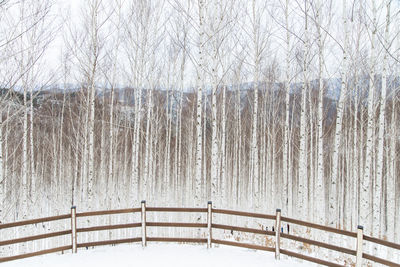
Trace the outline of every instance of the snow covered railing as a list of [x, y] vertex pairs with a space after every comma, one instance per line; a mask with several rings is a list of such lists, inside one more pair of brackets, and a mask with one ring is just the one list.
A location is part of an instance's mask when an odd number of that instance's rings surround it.
[[[282, 244], [287, 244], [282, 240], [289, 240], [319, 247], [354, 257], [355, 266], [362, 266], [363, 259], [390, 266], [400, 266], [399, 264], [392, 261], [368, 254], [363, 251], [364, 243], [367, 242], [393, 249], [400, 253], [400, 244], [394, 243], [368, 236], [363, 234], [363, 228], [359, 226], [357, 232], [352, 232], [281, 216], [281, 212], [278, 208], [275, 215], [264, 214], [213, 208], [210, 201], [206, 208], [146, 207], [146, 203], [142, 200], [141, 207], [137, 208], [83, 212], [77, 213], [75, 207], [71, 207], [71, 213], [67, 214], [24, 221], [0, 224], [0, 231], [34, 224], [71, 219], [70, 228], [59, 231], [7, 240], [3, 240], [4, 235], [0, 235], [0, 247], [17, 244], [23, 244], [27, 242], [61, 236], [71, 235], [71, 244], [43, 250], [0, 258], [0, 262], [15, 260], [50, 253], [72, 250], [72, 253], [77, 253], [79, 248], [140, 242], [144, 247], [150, 242], [205, 243], [209, 249], [214, 244], [226, 245], [273, 252], [277, 261], [281, 254], [328, 266], [345, 266], [340, 264], [302, 254], [291, 250], [294, 247], [282, 247]], [[356, 250], [344, 247], [310, 239], [303, 236], [289, 234], [289, 228], [285, 234], [281, 225], [283, 222], [308, 228], [341, 235], [355, 239]], [[216, 223], [212, 219], [215, 214], [253, 218], [274, 221], [274, 228], [270, 232], [262, 226], [260, 229]], [[83, 227], [77, 223], [77, 218], [86, 218], [92, 216], [97, 216], [121, 214], [140, 214], [141, 221], [97, 226], [91, 226]], [[122, 229], [131, 229], [133, 228], [141, 228], [140, 236], [130, 236], [121, 239], [101, 240], [86, 242], [78, 242], [77, 236], [81, 233]], [[225, 230], [272, 237], [275, 245], [263, 244], [265, 245], [245, 243], [213, 237], [213, 229]], [[207, 238], [197, 237], [167, 237], [147, 236], [147, 227], [163, 227], [186, 228], [205, 229]], [[206, 214], [207, 222], [167, 222], [147, 221], [147, 215], [149, 213], [161, 213], [170, 212], [179, 214], [183, 213]]]

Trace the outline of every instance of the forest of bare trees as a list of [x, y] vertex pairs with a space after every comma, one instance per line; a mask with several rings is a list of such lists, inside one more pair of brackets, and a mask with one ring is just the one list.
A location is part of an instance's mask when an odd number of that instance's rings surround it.
[[400, 242], [400, 8], [399, 1], [328, 0], [276, 0], [272, 1], [256, 0], [188, 0], [82, 1], [82, 5], [71, 9], [61, 0], [0, 0], [0, 223], [65, 212], [75, 204], [82, 210], [105, 208], [131, 207], [143, 199], [153, 204], [180, 206], [204, 206], [207, 200], [212, 200], [214, 206], [272, 213], [279, 207], [284, 215], [349, 230], [363, 224], [368, 234], [396, 242]]

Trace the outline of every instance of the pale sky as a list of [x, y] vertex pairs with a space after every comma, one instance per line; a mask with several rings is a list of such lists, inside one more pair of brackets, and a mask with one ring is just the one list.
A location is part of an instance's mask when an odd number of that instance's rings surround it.
[[[339, 46], [335, 42], [335, 41], [328, 37], [326, 43], [325, 58], [326, 70], [325, 77], [339, 77], [339, 71], [341, 59], [341, 51]], [[73, 23], [79, 23], [81, 20], [81, 7], [85, 2], [85, 0], [57, 0], [55, 13], [59, 11], [60, 17], [65, 17]], [[44, 59], [46, 61], [45, 65], [49, 68], [55, 70], [59, 65], [61, 54], [61, 49], [63, 41], [63, 33], [61, 30], [49, 49]], [[333, 20], [335, 20], [331, 25], [330, 34], [335, 37], [338, 41], [342, 41], [341, 10], [341, 1], [335, 1], [333, 6], [334, 16]], [[284, 55], [283, 50], [278, 48], [282, 45], [282, 40], [279, 39], [285, 36], [283, 35], [278, 38], [273, 37], [271, 40], [271, 44], [270, 49], [274, 50], [274, 53], [281, 54], [277, 58], [284, 59]], [[400, 1], [396, 1], [392, 7], [392, 14], [399, 10], [399, 5]], [[379, 21], [382, 25], [385, 20], [385, 13], [383, 10], [379, 15]], [[300, 23], [296, 20], [292, 22], [294, 26], [300, 27], [302, 23]], [[278, 28], [272, 31], [276, 33], [283, 30]], [[293, 12], [299, 13], [298, 8], [293, 8]], [[364, 39], [363, 41], [368, 47], [368, 40]], [[292, 42], [297, 42], [296, 38], [292, 37]], [[67, 16], [69, 9], [71, 17]], [[193, 81], [188, 81], [188, 85], [193, 83]], [[349, 29], [351, 32], [351, 24], [349, 24]], [[310, 66], [316, 68], [316, 64]], [[188, 77], [195, 77], [192, 75], [188, 75]], [[284, 64], [284, 60], [282, 60], [281, 64]], [[190, 66], [188, 66], [188, 70], [190, 71]], [[365, 34], [365, 38], [369, 38]], [[111, 2], [106, 0], [105, 0], [105, 2]], [[393, 25], [396, 24], [394, 20]]]

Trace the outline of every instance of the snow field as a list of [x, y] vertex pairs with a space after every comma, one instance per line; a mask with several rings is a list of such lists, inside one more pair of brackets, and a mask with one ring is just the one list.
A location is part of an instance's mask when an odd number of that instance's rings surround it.
[[77, 254], [52, 254], [20, 260], [3, 263], [2, 267], [71, 267], [139, 267], [143, 266], [150, 267], [185, 267], [189, 266], [194, 267], [221, 267], [225, 266], [234, 267], [258, 267], [262, 266], [281, 267], [293, 267], [291, 266], [305, 267], [316, 266], [315, 264], [303, 262], [303, 263], [295, 259], [283, 259], [286, 257], [282, 255], [280, 261], [275, 260], [273, 253], [240, 248], [222, 246], [208, 249], [203, 246], [195, 245], [163, 244], [149, 244], [146, 248], [142, 248], [138, 243], [133, 245], [121, 245], [109, 247], [103, 247], [87, 250], [79, 250]]

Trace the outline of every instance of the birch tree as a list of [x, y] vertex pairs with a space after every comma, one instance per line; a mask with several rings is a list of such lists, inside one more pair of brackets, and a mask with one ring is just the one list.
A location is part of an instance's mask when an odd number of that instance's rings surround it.
[[259, 76], [261, 59], [261, 48], [259, 48], [260, 28], [260, 23], [261, 17], [256, 11], [257, 9], [255, 0], [252, 0], [251, 13], [253, 25], [252, 26], [253, 34], [252, 39], [254, 47], [253, 56], [253, 72], [254, 94], [253, 106], [252, 121], [251, 151], [250, 154], [250, 194], [253, 204], [253, 205], [257, 205], [256, 199], [257, 199], [259, 192], [258, 184], [259, 178], [259, 169], [257, 137], [258, 107]]
[[322, 9], [323, 5], [322, 1], [318, 1], [316, 11], [316, 18], [318, 54], [318, 75], [319, 95], [318, 102], [317, 135], [317, 141], [318, 145], [317, 149], [318, 153], [317, 158], [317, 175], [315, 191], [316, 197], [311, 200], [316, 202], [316, 212], [319, 224], [325, 224], [325, 187], [324, 164], [324, 140], [323, 135], [324, 103], [324, 82], [323, 78], [324, 58], [324, 45], [322, 29]]
[[384, 175], [383, 176], [384, 153], [385, 155], [384, 146], [384, 137], [386, 122], [385, 124], [386, 118], [385, 114], [386, 112], [386, 100], [387, 90], [388, 68], [388, 52], [390, 48], [389, 38], [390, 34], [389, 30], [390, 26], [390, 10], [391, 0], [386, 0], [386, 23], [383, 42], [384, 50], [382, 77], [381, 92], [379, 101], [380, 105], [379, 118], [378, 124], [379, 126], [377, 150], [377, 162], [376, 179], [374, 184], [373, 197], [373, 233], [378, 237], [382, 238], [381, 225], [381, 212], [383, 208], [381, 202], [382, 204], [382, 182]]
[[[6, 100], [7, 95], [4, 91], [0, 97], [0, 103], [2, 107], [0, 110], [0, 222], [3, 222], [4, 218], [4, 213], [6, 202], [5, 204], [6, 196], [6, 177], [7, 175], [5, 171], [5, 163], [3, 160], [3, 145], [4, 147], [3, 127], [4, 123], [3, 114], [5, 106], [7, 105], [5, 100]], [[0, 39], [0, 48], [1, 46], [0, 52], [2, 55], [0, 58], [1, 62], [5, 62], [8, 58], [6, 55], [6, 49], [10, 45], [10, 41], [6, 37]], [[3, 23], [3, 19], [5, 16], [6, 1], [0, 1], [0, 23]], [[1, 32], [0, 31], [0, 36], [5, 36], [5, 34], [3, 35], [3, 28], [0, 28]], [[1, 77], [1, 83], [3, 83], [3, 77]], [[6, 146], [4, 150], [8, 150]]]
[[119, 0], [114, 2], [115, 3], [113, 7], [114, 11], [114, 18], [113, 25], [116, 31], [110, 56], [111, 56], [112, 67], [110, 83], [111, 90], [110, 95], [109, 125], [109, 150], [108, 152], [109, 156], [108, 163], [108, 175], [107, 177], [108, 183], [106, 187], [106, 195], [108, 198], [108, 206], [111, 210], [111, 196], [113, 192], [110, 187], [114, 187], [115, 180], [114, 179], [114, 161], [115, 157], [114, 152], [114, 131], [115, 133], [114, 118], [115, 114], [114, 113], [115, 91], [117, 84], [119, 78], [117, 73], [118, 71], [118, 61], [120, 53], [121, 39], [122, 32], [123, 14], [123, 0]]
[[89, 29], [89, 36], [90, 58], [89, 56], [90, 68], [88, 74], [87, 80], [89, 88], [88, 89], [90, 93], [89, 100], [89, 107], [90, 113], [88, 125], [88, 132], [89, 136], [88, 145], [88, 156], [89, 160], [88, 177], [88, 209], [91, 210], [93, 202], [93, 187], [95, 176], [95, 154], [94, 156], [95, 136], [94, 128], [95, 122], [95, 108], [96, 86], [96, 77], [98, 70], [100, 45], [99, 44], [99, 30], [101, 26], [101, 22], [99, 20], [99, 14], [101, 6], [101, 0], [95, 0], [89, 4], [89, 16], [90, 20]]
[[285, 45], [286, 43], [285, 52], [285, 117], [284, 136], [283, 159], [283, 179], [284, 183], [283, 190], [283, 194], [284, 198], [283, 201], [285, 209], [290, 217], [293, 213], [292, 207], [293, 201], [292, 197], [293, 183], [292, 176], [288, 174], [290, 166], [288, 158], [288, 154], [290, 150], [290, 128], [289, 130], [290, 122], [290, 89], [291, 85], [290, 80], [290, 58], [291, 54], [290, 43], [291, 41], [289, 19], [289, 0], [286, 0], [284, 8], [285, 24]]
[[124, 44], [125, 54], [127, 57], [129, 69], [127, 79], [133, 87], [134, 93], [134, 122], [132, 146], [131, 169], [131, 176], [130, 197], [131, 201], [138, 201], [140, 165], [140, 147], [142, 135], [141, 130], [143, 115], [143, 107], [142, 102], [143, 90], [148, 86], [146, 82], [146, 75], [150, 75], [151, 62], [146, 59], [152, 58], [152, 54], [155, 49], [151, 46], [157, 43], [157, 37], [154, 44], [152, 38], [161, 30], [158, 28], [160, 20], [159, 14], [154, 11], [158, 3], [161, 11], [163, 6], [162, 2], [154, 2], [138, 1], [129, 5], [129, 11], [127, 15], [128, 19], [125, 28], [127, 36]]
[[376, 44], [375, 42], [377, 30], [377, 10], [375, 1], [372, 1], [372, 20], [371, 24], [370, 51], [370, 56], [368, 96], [368, 112], [367, 133], [364, 178], [362, 180], [360, 194], [360, 222], [366, 229], [370, 229], [369, 232], [374, 233], [373, 231], [377, 228], [372, 229], [371, 198], [371, 183], [373, 180], [373, 153], [374, 149], [375, 113], [375, 81], [375, 75], [376, 53], [375, 49]]
[[[28, 134], [28, 120], [27, 97], [27, 92], [28, 88], [26, 86], [26, 78], [25, 81], [25, 85], [23, 89], [23, 104], [24, 108], [23, 121], [23, 136], [22, 140], [23, 144], [22, 173], [22, 195], [21, 197], [22, 201], [21, 205], [22, 209], [23, 219], [27, 219], [28, 197], [29, 192], [28, 183], [28, 150], [27, 146], [28, 146], [27, 142]], [[23, 21], [25, 14], [25, 4], [23, 0], [20, 6], [20, 20]], [[26, 59], [22, 58], [20, 65], [20, 70], [21, 74], [25, 72], [24, 65]], [[21, 46], [20, 50], [23, 51], [23, 35], [21, 35], [21, 40], [20, 44]], [[21, 23], [21, 32], [25, 31], [22, 27], [23, 27], [24, 23]]]
[[329, 225], [335, 227], [339, 226], [338, 214], [339, 210], [338, 203], [338, 172], [339, 156], [341, 147], [342, 137], [342, 125], [344, 113], [344, 107], [347, 91], [347, 68], [348, 46], [347, 42], [348, 37], [347, 14], [346, 0], [342, 0], [342, 20], [344, 32], [344, 39], [342, 48], [342, 52], [341, 79], [341, 86], [339, 100], [337, 104], [336, 111], [335, 135], [334, 140], [334, 147], [332, 157], [332, 171], [330, 183], [329, 194]]
[[74, 61], [80, 72], [78, 79], [81, 83], [81, 91], [84, 103], [82, 112], [83, 120], [82, 138], [83, 144], [78, 146], [82, 147], [81, 174], [81, 200], [88, 209], [92, 208], [93, 203], [95, 179], [96, 175], [95, 168], [95, 152], [97, 148], [95, 145], [96, 138], [95, 127], [95, 119], [96, 109], [95, 105], [96, 99], [96, 83], [99, 79], [99, 73], [101, 57], [101, 53], [103, 45], [103, 30], [105, 23], [108, 19], [104, 12], [104, 8], [102, 0], [95, 0], [82, 6], [82, 15], [83, 19], [79, 25], [70, 24], [67, 36], [65, 36], [66, 44], [72, 54]]
[[308, 17], [308, 0], [305, 0], [304, 5], [304, 45], [303, 50], [302, 69], [303, 79], [301, 92], [301, 103], [300, 126], [300, 133], [299, 162], [298, 195], [298, 202], [297, 206], [298, 212], [298, 216], [309, 216], [308, 209], [308, 182], [307, 159], [307, 115], [307, 92], [309, 89], [309, 70], [308, 70], [310, 47]]
[[[388, 165], [387, 167], [389, 170], [386, 180], [386, 184], [387, 192], [386, 190], [387, 210], [387, 227], [386, 231], [388, 239], [398, 243], [400, 235], [398, 229], [400, 225], [398, 218], [400, 217], [400, 213], [398, 209], [399, 191], [398, 183], [396, 186], [396, 168], [398, 168], [398, 162], [396, 159], [396, 145], [398, 138], [398, 128], [399, 130], [398, 117], [398, 96], [399, 88], [391, 88], [395, 92], [392, 97], [390, 121], [390, 143], [389, 148], [390, 148]], [[397, 55], [400, 59], [400, 37], [397, 35]], [[395, 68], [395, 73], [400, 73], [400, 65], [398, 61]], [[387, 14], [389, 14], [391, 1], [387, 1]], [[386, 32], [388, 31], [388, 23], [390, 26], [390, 18], [387, 17]], [[386, 39], [384, 43], [386, 47], [388, 45], [388, 39]], [[387, 51], [384, 56], [388, 56]], [[389, 129], [389, 125], [387, 125], [386, 129]], [[389, 68], [385, 69], [388, 71]], [[393, 85], [393, 81], [391, 84]]]
[[198, 65], [196, 66], [197, 82], [197, 97], [196, 120], [196, 154], [195, 189], [194, 200], [196, 207], [200, 206], [202, 198], [201, 199], [202, 194], [201, 190], [202, 172], [203, 153], [202, 152], [203, 141], [202, 126], [202, 115], [203, 103], [202, 99], [203, 95], [204, 77], [204, 63], [205, 33], [205, 13], [206, 5], [205, 0], [198, 0], [199, 37], [198, 46]]
[[[188, 44], [187, 45], [188, 39], [188, 32], [187, 27], [183, 26], [182, 30], [182, 34], [181, 49], [181, 60], [180, 69], [179, 92], [178, 116], [177, 129], [178, 127], [178, 138], [177, 147], [178, 151], [176, 152], [177, 156], [177, 172], [176, 170], [177, 179], [181, 179], [181, 189], [185, 188], [183, 184], [184, 179], [183, 175], [182, 166], [182, 143], [183, 145], [182, 136], [182, 119], [183, 99], [184, 81], [187, 52]], [[187, 185], [190, 183], [186, 181]]]
[[266, 7], [266, 3], [261, 3], [255, 0], [254, 0], [247, 4], [247, 18], [251, 26], [249, 30], [244, 29], [244, 37], [251, 40], [251, 42], [243, 46], [250, 50], [247, 51], [249, 59], [245, 61], [250, 67], [253, 87], [253, 93], [251, 125], [250, 150], [249, 153], [250, 164], [249, 173], [249, 193], [251, 196], [251, 207], [258, 207], [260, 199], [259, 198], [259, 185], [260, 179], [259, 166], [258, 133], [258, 125], [259, 113], [258, 100], [261, 65], [265, 57], [266, 50], [268, 49], [270, 35], [271, 35], [268, 25], [265, 19]]
[[212, 134], [211, 163], [211, 199], [217, 199], [218, 195], [218, 173], [219, 151], [217, 135], [218, 134], [217, 119], [217, 100], [218, 78], [218, 71], [219, 67], [218, 60], [219, 47], [218, 38], [219, 24], [222, 19], [222, 14], [220, 14], [219, 7], [217, 1], [214, 1], [212, 9], [213, 13], [210, 24], [211, 28], [213, 41], [212, 42], [212, 82], [212, 98], [211, 102], [212, 106]]
[[[38, 69], [35, 68], [39, 62], [52, 39], [51, 36], [51, 28], [47, 19], [51, 8], [51, 2], [45, 1], [40, 3], [25, 1], [20, 1], [16, 6], [18, 9], [19, 19], [18, 28], [19, 26], [18, 37], [14, 39], [16, 42], [12, 49], [14, 55], [14, 59], [17, 63], [19, 68], [18, 77], [15, 83], [20, 82], [23, 92], [23, 135], [22, 140], [23, 144], [22, 167], [22, 181], [21, 200], [22, 218], [27, 218], [28, 201], [36, 197], [35, 188], [36, 190], [36, 177], [34, 174], [35, 163], [33, 141], [33, 112], [34, 88], [38, 78]], [[28, 127], [28, 116], [30, 119], [30, 130]], [[30, 140], [30, 146], [28, 149], [28, 137]], [[28, 182], [28, 174], [31, 180]], [[28, 100], [28, 91], [30, 95]]]
[[[227, 45], [227, 39], [233, 18], [233, 8], [236, 1], [226, 2], [222, 2], [213, 0], [211, 3], [212, 7], [210, 11], [209, 28], [210, 48], [211, 52], [210, 54], [212, 65], [211, 64], [212, 98], [211, 102], [212, 108], [212, 136], [211, 141], [212, 145], [211, 152], [211, 198], [217, 200], [223, 197], [225, 168], [224, 162], [222, 158], [224, 153], [224, 144], [222, 135], [224, 134], [224, 126], [218, 127], [217, 100], [217, 90], [222, 87], [223, 95], [224, 93], [224, 88], [221, 82], [224, 78], [220, 76], [225, 75], [223, 63], [223, 57], [225, 56], [223, 48]], [[222, 107], [224, 107], [224, 99], [223, 101]]]
[[395, 104], [398, 104], [396, 97], [393, 97], [391, 106], [392, 110], [391, 115], [391, 127], [390, 132], [391, 136], [390, 141], [389, 169], [390, 174], [387, 178], [387, 209], [388, 213], [387, 218], [387, 237], [397, 243], [399, 234], [397, 233], [396, 226], [400, 225], [396, 219], [396, 216], [399, 216], [398, 208], [396, 211], [397, 204], [396, 196], [398, 193], [396, 183], [396, 176], [395, 171], [397, 166], [396, 161], [396, 141], [397, 137], [396, 133], [399, 133], [396, 130], [398, 126], [398, 117], [396, 113], [397, 112]]
[[3, 111], [1, 108], [0, 113], [0, 208], [0, 222], [3, 222], [3, 212], [5, 205], [6, 185], [5, 187], [6, 182], [5, 178], [6, 176], [4, 171], [3, 152], [3, 142], [4, 144], [3, 135]]

